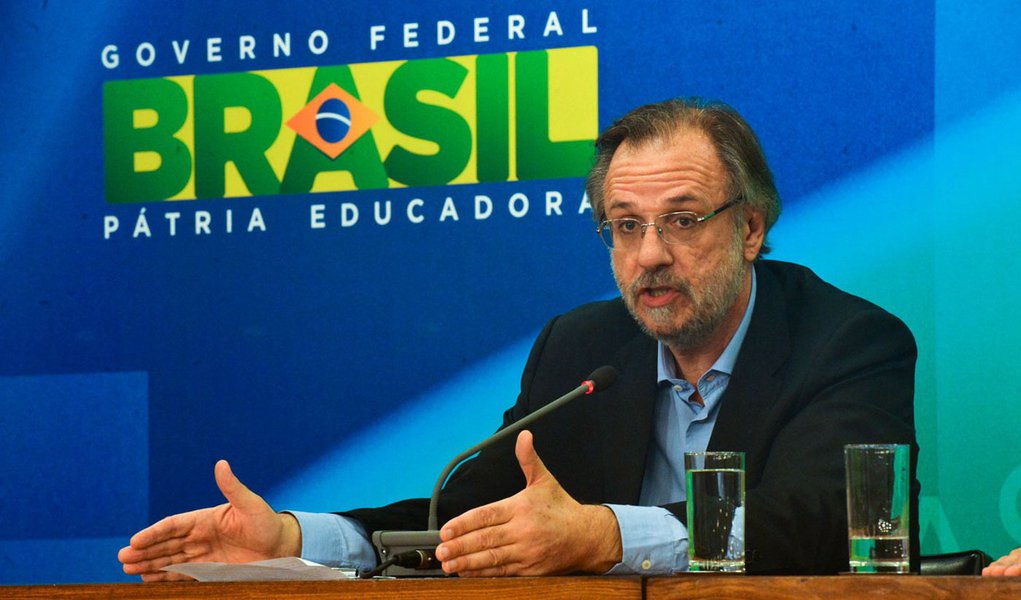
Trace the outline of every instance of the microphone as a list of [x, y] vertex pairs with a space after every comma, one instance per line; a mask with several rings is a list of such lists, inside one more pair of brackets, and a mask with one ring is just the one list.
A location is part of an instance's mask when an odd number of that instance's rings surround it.
[[360, 575], [365, 579], [381, 573], [389, 577], [401, 577], [414, 576], [425, 577], [446, 575], [439, 566], [434, 554], [435, 548], [440, 542], [438, 527], [438, 503], [439, 495], [450, 473], [466, 459], [491, 445], [519, 432], [534, 422], [578, 397], [606, 389], [615, 382], [618, 372], [614, 367], [607, 365], [598, 368], [590, 374], [588, 379], [566, 394], [520, 419], [458, 455], [444, 469], [435, 484], [429, 505], [428, 529], [424, 531], [375, 531], [371, 538], [382, 559], [381, 564], [371, 571]]

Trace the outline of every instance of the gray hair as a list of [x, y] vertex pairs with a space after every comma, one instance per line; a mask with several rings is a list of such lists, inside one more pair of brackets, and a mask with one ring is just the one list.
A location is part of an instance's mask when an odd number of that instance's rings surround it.
[[[741, 198], [741, 205], [763, 214], [767, 234], [781, 212], [781, 202], [768, 165], [757, 136], [745, 120], [729, 105], [716, 101], [707, 102], [697, 98], [677, 98], [634, 109], [605, 130], [596, 141], [596, 161], [586, 180], [586, 190], [597, 224], [606, 218], [604, 206], [604, 185], [609, 165], [617, 149], [624, 143], [637, 144], [668, 139], [684, 127], [695, 128], [705, 133], [711, 140], [728, 175], [728, 194], [730, 198]], [[770, 251], [765, 242], [760, 253], [764, 254]]]

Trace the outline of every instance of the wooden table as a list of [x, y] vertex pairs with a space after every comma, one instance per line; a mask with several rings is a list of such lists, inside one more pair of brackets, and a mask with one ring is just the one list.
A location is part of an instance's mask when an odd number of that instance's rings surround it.
[[647, 600], [683, 599], [688, 600], [714, 599], [768, 600], [791, 599], [801, 600], [914, 599], [980, 600], [1006, 598], [1021, 599], [1021, 577], [937, 577], [874, 575], [855, 575], [808, 577], [787, 576], [781, 577], [690, 574], [673, 577], [654, 577], [646, 580], [643, 597]]
[[413, 598], [454, 600], [461, 599], [501, 600], [526, 598], [599, 600], [607, 599], [656, 600], [674, 599], [697, 600], [704, 599], [723, 600], [732, 599], [773, 600], [794, 598], [798, 600], [891, 599], [1021, 599], [1021, 577], [1007, 578], [897, 576], [755, 577], [732, 575], [686, 574], [673, 577], [564, 577], [485, 579], [419, 579], [323, 582], [181, 583], [29, 586], [0, 586], [0, 598], [16, 600], [129, 599], [177, 600], [278, 599], [309, 600], [362, 598], [367, 599]]
[[267, 600], [346, 599], [350, 598], [390, 600], [394, 598], [516, 600], [524, 598], [601, 600], [620, 599], [641, 599], [643, 581], [639, 578], [593, 577], [548, 577], [544, 578], [426, 579], [366, 580], [312, 582], [203, 583], [187, 582], [140, 584], [78, 585], [0, 587], [0, 599], [57, 600], [102, 599], [203, 600], [252, 599]]

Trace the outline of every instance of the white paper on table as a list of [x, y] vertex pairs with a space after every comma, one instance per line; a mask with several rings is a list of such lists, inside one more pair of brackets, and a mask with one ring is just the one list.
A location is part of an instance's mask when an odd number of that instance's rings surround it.
[[348, 569], [337, 569], [295, 557], [288, 557], [247, 563], [235, 564], [216, 562], [199, 562], [175, 564], [164, 567], [163, 571], [178, 573], [191, 577], [201, 582], [254, 581], [334, 580], [347, 579], [355, 577], [355, 571]]

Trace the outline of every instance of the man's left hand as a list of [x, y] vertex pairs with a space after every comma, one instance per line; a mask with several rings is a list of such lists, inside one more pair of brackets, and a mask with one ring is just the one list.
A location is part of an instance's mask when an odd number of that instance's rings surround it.
[[541, 575], [582, 571], [603, 573], [621, 561], [622, 549], [619, 528], [614, 514], [608, 507], [578, 504], [560, 485], [546, 468], [534, 449], [530, 431], [523, 431], [518, 435], [515, 452], [526, 481], [525, 489], [509, 498], [471, 510], [447, 522], [441, 529], [442, 542], [437, 548], [436, 554], [445, 572], [466, 576]]

